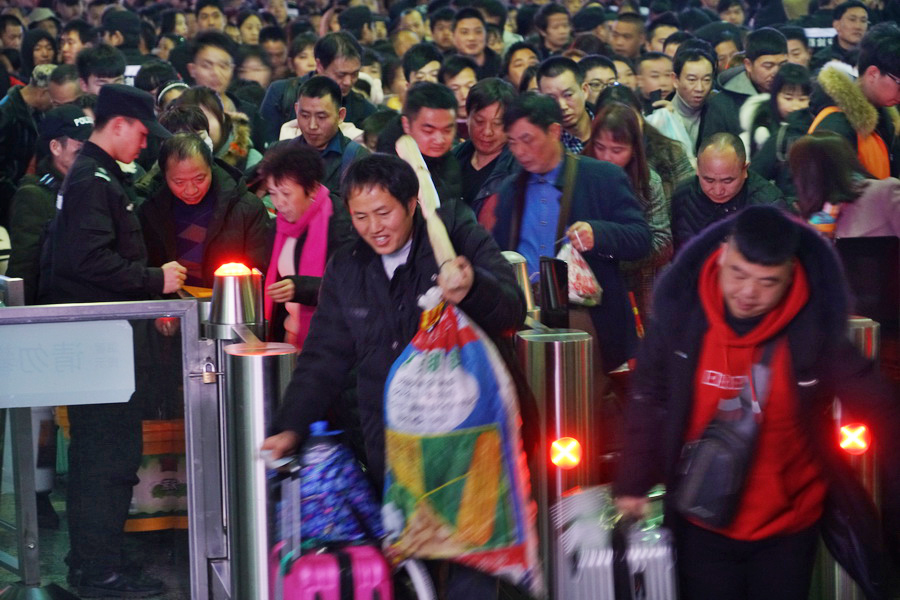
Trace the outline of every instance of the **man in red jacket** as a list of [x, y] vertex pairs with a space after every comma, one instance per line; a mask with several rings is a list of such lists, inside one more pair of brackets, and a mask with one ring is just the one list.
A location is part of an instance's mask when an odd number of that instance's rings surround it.
[[[774, 207], [756, 205], [700, 234], [681, 254], [657, 286], [653, 319], [639, 353], [631, 399], [626, 410], [626, 446], [616, 487], [617, 503], [621, 512], [639, 517], [646, 507], [645, 492], [658, 481], [667, 485], [667, 522], [675, 534], [681, 590], [686, 598], [790, 599], [807, 597], [820, 531], [831, 514], [826, 501], [852, 493], [853, 477], [844, 477], [848, 467], [838, 453], [830, 407], [837, 395], [845, 410], [864, 420], [874, 432], [885, 470], [884, 528], [895, 551], [897, 547], [897, 492], [900, 485], [900, 408], [872, 363], [859, 355], [846, 337], [847, 305], [839, 265], [827, 242]], [[684, 445], [701, 437], [711, 421], [732, 409], [745, 386], [761, 408], [756, 414], [758, 431], [732, 519], [713, 527], [695, 513], [680, 512], [672, 498], [679, 497], [679, 460]], [[751, 370], [771, 344], [768, 387]], [[877, 575], [868, 574], [867, 585], [878, 586]], [[872, 547], [881, 542], [875, 534]]]

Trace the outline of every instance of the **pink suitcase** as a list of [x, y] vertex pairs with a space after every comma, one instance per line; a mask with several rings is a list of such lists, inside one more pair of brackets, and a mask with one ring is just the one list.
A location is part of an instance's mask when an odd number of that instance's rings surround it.
[[[270, 600], [393, 600], [393, 585], [391, 569], [380, 551], [372, 546], [350, 546], [307, 553], [295, 558], [291, 549], [300, 549], [299, 530], [293, 523], [299, 523], [299, 508], [300, 504], [299, 485], [282, 485], [282, 492], [287, 491], [290, 507], [282, 521], [285, 526], [282, 536], [283, 541], [274, 546], [269, 556], [270, 576]], [[296, 482], [299, 477], [299, 468], [291, 470], [291, 479]]]
[[336, 550], [304, 554], [297, 560], [291, 561], [284, 576], [279, 573], [283, 543], [279, 543], [272, 551], [270, 558], [270, 598], [284, 600], [393, 600], [393, 588], [390, 568], [379, 550], [371, 546], [350, 546]]

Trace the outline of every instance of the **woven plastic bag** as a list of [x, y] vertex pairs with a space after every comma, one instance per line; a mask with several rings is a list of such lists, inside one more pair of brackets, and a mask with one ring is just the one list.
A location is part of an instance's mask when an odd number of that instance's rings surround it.
[[566, 242], [559, 251], [557, 258], [566, 261], [568, 270], [568, 293], [570, 303], [591, 307], [599, 305], [602, 299], [602, 289], [593, 272], [580, 252], [573, 247], [571, 243]]
[[383, 520], [387, 536], [387, 554], [397, 561], [407, 558], [450, 559], [511, 581], [540, 597], [544, 589], [537, 561], [536, 508], [530, 497], [528, 469], [519, 434], [520, 418], [514, 385], [497, 350], [485, 334], [458, 308], [440, 301], [440, 292], [435, 288], [422, 299], [426, 304], [417, 334], [391, 368], [385, 388], [386, 468]]

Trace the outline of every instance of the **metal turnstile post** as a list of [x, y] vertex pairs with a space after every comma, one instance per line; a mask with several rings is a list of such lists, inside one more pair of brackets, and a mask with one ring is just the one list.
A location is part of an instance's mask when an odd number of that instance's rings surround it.
[[297, 351], [292, 344], [269, 343], [265, 344], [234, 344], [225, 347], [227, 431], [229, 508], [229, 550], [232, 577], [231, 597], [235, 599], [265, 598], [269, 595], [268, 580], [268, 522], [274, 520], [267, 510], [267, 492], [266, 469], [259, 450], [276, 413], [292, 373]]
[[[864, 600], [864, 594], [849, 575], [833, 558], [821, 542], [815, 572], [811, 595], [816, 600]], [[857, 473], [861, 482], [876, 504], [880, 508], [881, 489], [878, 474], [875, 451], [866, 442], [866, 447], [857, 449], [848, 453], [848, 461]], [[861, 353], [866, 357], [873, 360], [878, 360], [880, 348], [880, 324], [865, 317], [851, 316], [848, 322], [848, 335]], [[863, 443], [864, 432], [856, 430], [861, 424], [853, 424], [843, 410], [839, 399], [835, 399], [833, 413], [838, 436], [851, 436], [850, 443]]]
[[[530, 466], [533, 492], [538, 505], [538, 529], [540, 541], [540, 553], [551, 597], [561, 600], [565, 598], [561, 580], [557, 575], [560, 570], [557, 533], [550, 515], [550, 507], [568, 490], [574, 487], [596, 485], [599, 481], [599, 455], [592, 450], [594, 422], [592, 337], [585, 332], [574, 330], [520, 331], [517, 337], [517, 351], [527, 379], [536, 399], [539, 418], [540, 444], [538, 456]], [[566, 470], [551, 465], [550, 450], [552, 442], [564, 437], [575, 438], [586, 449], [577, 467]]]

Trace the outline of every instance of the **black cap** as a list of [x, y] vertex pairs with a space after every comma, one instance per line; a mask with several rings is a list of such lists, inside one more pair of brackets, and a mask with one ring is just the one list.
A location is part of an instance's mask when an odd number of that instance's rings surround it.
[[593, 6], [582, 9], [573, 16], [572, 21], [573, 27], [576, 32], [588, 32], [601, 25], [606, 22], [606, 15], [604, 9], [598, 6]]
[[141, 31], [141, 24], [140, 17], [135, 13], [128, 10], [116, 10], [112, 11], [108, 11], [103, 15], [101, 27], [102, 31], [111, 32], [118, 31], [124, 34], [140, 35]]
[[124, 84], [105, 84], [100, 90], [94, 111], [97, 122], [115, 116], [120, 116], [139, 120], [152, 133], [163, 138], [171, 137], [171, 133], [157, 122], [154, 110], [154, 102], [152, 96], [146, 92]]
[[45, 114], [39, 125], [39, 133], [42, 140], [47, 141], [64, 137], [84, 141], [89, 138], [93, 130], [93, 119], [84, 113], [81, 108], [71, 104], [67, 104], [52, 109]]

